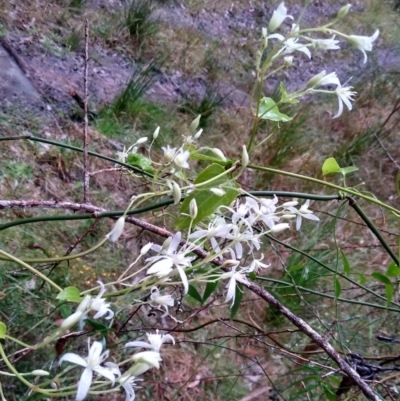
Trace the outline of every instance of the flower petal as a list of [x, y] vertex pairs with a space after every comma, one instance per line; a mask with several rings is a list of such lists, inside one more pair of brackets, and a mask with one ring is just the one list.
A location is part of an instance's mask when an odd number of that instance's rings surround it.
[[78, 383], [77, 395], [76, 396], [76, 401], [82, 401], [86, 396], [87, 395], [91, 385], [93, 376], [93, 372], [90, 368], [86, 368], [83, 372], [80, 379]]
[[112, 384], [113, 386], [115, 382], [115, 377], [113, 373], [108, 369], [104, 367], [100, 366], [96, 366], [98, 367], [93, 368], [93, 370], [102, 376], [110, 380]]
[[86, 368], [87, 367], [87, 363], [83, 358], [76, 354], [72, 353], [67, 353], [61, 357], [59, 361], [59, 365], [60, 364], [64, 361], [66, 361], [82, 366]]

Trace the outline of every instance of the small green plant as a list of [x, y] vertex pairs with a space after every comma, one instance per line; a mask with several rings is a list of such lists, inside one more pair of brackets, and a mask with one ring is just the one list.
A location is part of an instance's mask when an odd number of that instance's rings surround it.
[[189, 114], [194, 117], [201, 114], [200, 127], [203, 128], [209, 125], [212, 116], [222, 104], [225, 98], [230, 94], [222, 95], [218, 92], [218, 88], [215, 86], [209, 86], [206, 90], [204, 96], [199, 100], [193, 99], [193, 97], [186, 96], [183, 102], [179, 107], [179, 111]]
[[138, 111], [144, 94], [154, 81], [155, 77], [154, 71], [158, 65], [157, 61], [153, 61], [144, 69], [139, 66], [136, 67], [131, 77], [122, 93], [118, 96], [117, 96], [112, 105], [105, 109], [105, 113], [110, 112], [117, 117], [127, 113], [133, 114]]
[[122, 24], [122, 28], [128, 31], [130, 37], [139, 45], [141, 45], [156, 34], [159, 26], [159, 21], [151, 15], [155, 8], [153, 0], [133, 0], [125, 7], [124, 16]]
[[78, 51], [81, 47], [83, 43], [83, 36], [82, 32], [83, 32], [81, 27], [77, 27], [72, 29], [68, 36], [63, 39], [63, 43], [67, 48], [70, 51]]
[[86, 4], [86, 0], [71, 0], [69, 4], [69, 7], [75, 9], [75, 10], [80, 11], [84, 8]]

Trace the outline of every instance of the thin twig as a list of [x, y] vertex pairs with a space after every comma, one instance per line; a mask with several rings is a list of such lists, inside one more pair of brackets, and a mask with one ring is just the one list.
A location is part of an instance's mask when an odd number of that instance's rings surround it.
[[88, 53], [89, 41], [89, 24], [87, 19], [85, 22], [85, 54], [84, 77], [84, 134], [84, 142], [83, 146], [84, 152], [84, 168], [83, 187], [84, 195], [83, 197], [85, 205], [90, 203], [89, 196], [89, 181], [90, 177], [89, 173], [88, 142], [88, 69], [89, 57]]

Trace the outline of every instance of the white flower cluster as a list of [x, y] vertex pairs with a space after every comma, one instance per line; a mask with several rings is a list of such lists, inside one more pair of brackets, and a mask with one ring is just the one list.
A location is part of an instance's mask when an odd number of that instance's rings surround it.
[[126, 394], [125, 401], [133, 401], [135, 398], [135, 389], [137, 377], [153, 368], [159, 369], [162, 358], [160, 354], [161, 346], [166, 342], [170, 342], [175, 343], [174, 338], [168, 334], [161, 335], [157, 330], [156, 334], [147, 334], [148, 342], [140, 341], [126, 342], [125, 347], [143, 348], [147, 350], [135, 353], [130, 359], [135, 363], [122, 374], [118, 364], [110, 361], [103, 362], [109, 358], [110, 350], [103, 351], [103, 346], [101, 342], [95, 341], [90, 347], [90, 340], [88, 340], [88, 356], [84, 358], [74, 353], [66, 353], [60, 359], [59, 364], [65, 361], [78, 365], [84, 368], [77, 387], [76, 401], [82, 401], [88, 394], [93, 383], [95, 374], [108, 379], [109, 384], [113, 386], [117, 383], [118, 387], [123, 388]]
[[[175, 268], [184, 286], [184, 293], [188, 293], [189, 281], [187, 274], [187, 269], [192, 268], [192, 263], [195, 257], [190, 255], [195, 246], [205, 247], [207, 242], [213, 251], [213, 259], [228, 254], [230, 258], [224, 263], [224, 268], [231, 268], [230, 272], [210, 276], [210, 280], [220, 280], [229, 279], [227, 296], [226, 301], [235, 300], [236, 281], [244, 282], [247, 274], [270, 266], [263, 263], [264, 257], [262, 253], [258, 259], [254, 252], [260, 251], [261, 243], [260, 238], [267, 233], [277, 233], [289, 228], [289, 224], [281, 221], [296, 220], [296, 230], [300, 229], [303, 218], [316, 221], [320, 220], [309, 209], [309, 199], [297, 209], [298, 201], [294, 200], [278, 206], [278, 198], [268, 199], [258, 199], [247, 196], [234, 207], [220, 207], [218, 212], [206, 228], [193, 231], [189, 236], [189, 240], [194, 241], [194, 245], [187, 243], [181, 247], [182, 237], [181, 232], [177, 232], [173, 237], [167, 239], [162, 246], [152, 244], [151, 249], [157, 252], [157, 255], [147, 258], [147, 262], [153, 263], [147, 271], [147, 275], [165, 279], [173, 274]], [[250, 256], [250, 263], [244, 267], [242, 260], [247, 260]], [[167, 307], [164, 303], [167, 312]]]
[[[325, 50], [340, 50], [340, 41], [336, 39], [337, 36], [342, 38], [362, 52], [364, 56], [364, 64], [367, 60], [367, 52], [372, 50], [373, 44], [379, 35], [379, 29], [371, 36], [348, 35], [336, 30], [331, 29], [330, 26], [345, 16], [351, 8], [350, 4], [343, 7], [339, 10], [336, 20], [322, 27], [318, 28], [303, 29], [297, 24], [293, 22], [290, 32], [287, 36], [277, 33], [270, 33], [278, 29], [286, 18], [293, 20], [293, 16], [287, 14], [287, 9], [282, 2], [274, 12], [267, 28], [263, 28], [262, 35], [263, 51], [266, 48], [270, 39], [275, 39], [281, 42], [282, 46], [272, 54], [270, 62], [273, 62], [282, 57], [284, 58], [284, 67], [290, 67], [293, 63], [293, 57], [289, 55], [296, 51], [303, 53], [310, 59], [312, 57], [310, 49]], [[310, 92], [321, 92], [333, 94], [337, 96], [339, 103], [338, 113], [332, 118], [338, 118], [342, 113], [344, 103], [351, 111], [353, 98], [356, 92], [352, 91], [352, 86], [342, 86], [335, 72], [326, 75], [326, 71], [322, 71], [310, 80], [307, 85], [307, 90], [292, 94], [291, 98], [294, 99]], [[336, 85], [336, 89], [332, 91], [315, 90], [316, 87], [331, 84]], [[330, 38], [315, 38], [307, 35], [310, 33], [314, 34], [319, 32], [325, 34], [334, 35]]]

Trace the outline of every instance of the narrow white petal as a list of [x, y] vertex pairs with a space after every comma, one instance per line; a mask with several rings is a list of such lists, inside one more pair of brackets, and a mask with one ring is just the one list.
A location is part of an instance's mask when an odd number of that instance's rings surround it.
[[232, 305], [230, 306], [233, 306], [235, 300], [236, 284], [236, 280], [234, 275], [232, 275], [228, 284], [228, 289], [226, 298], [225, 302], [229, 302], [232, 298]]
[[134, 342], [129, 342], [125, 344], [125, 347], [131, 347], [144, 348], [148, 348], [152, 349], [153, 348], [152, 345], [146, 342], [142, 341], [132, 341]]
[[89, 351], [88, 359], [96, 358], [99, 358], [102, 352], [103, 347], [101, 342], [95, 341], [94, 341]]
[[72, 353], [67, 353], [60, 358], [59, 363], [60, 364], [64, 361], [70, 362], [84, 367], [87, 367], [87, 363], [83, 358], [76, 354]]
[[87, 395], [91, 385], [93, 376], [93, 372], [90, 368], [86, 368], [83, 372], [80, 379], [78, 384], [78, 388], [76, 397], [76, 401], [82, 401], [86, 396]]
[[183, 285], [184, 287], [184, 294], [187, 294], [188, 292], [188, 286], [189, 288], [188, 280], [183, 268], [177, 266], [178, 271]]
[[104, 367], [100, 366], [96, 366], [98, 367], [93, 368], [93, 370], [102, 376], [110, 380], [112, 384], [113, 386], [115, 382], [115, 377], [113, 373], [108, 369]]

